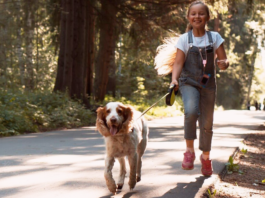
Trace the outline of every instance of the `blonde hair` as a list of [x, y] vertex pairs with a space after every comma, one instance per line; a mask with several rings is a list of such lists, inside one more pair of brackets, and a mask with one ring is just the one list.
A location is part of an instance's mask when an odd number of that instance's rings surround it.
[[175, 47], [176, 43], [177, 44], [179, 37], [179, 35], [175, 33], [176, 36], [172, 37], [165, 38], [163, 41], [163, 44], [157, 47], [157, 55], [156, 53], [154, 64], [155, 64], [155, 68], [157, 71], [158, 75], [164, 76], [172, 72], [174, 61], [175, 63], [176, 53], [177, 55], [177, 50]]
[[[209, 8], [204, 2], [200, 1], [196, 1], [192, 2], [189, 6], [187, 11], [187, 15], [186, 15], [188, 18], [190, 11], [191, 7], [195, 5], [200, 4], [204, 6], [206, 10], [206, 12], [210, 20], [210, 12]], [[186, 28], [186, 32], [187, 32], [193, 29], [192, 25], [189, 23], [188, 23]]]

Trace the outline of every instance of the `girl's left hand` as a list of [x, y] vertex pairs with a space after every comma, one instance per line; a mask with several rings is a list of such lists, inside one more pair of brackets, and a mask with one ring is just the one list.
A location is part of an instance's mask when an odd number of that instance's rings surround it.
[[222, 59], [224, 60], [217, 60], [217, 64], [220, 69], [222, 70], [226, 70], [229, 66], [229, 61], [226, 59]]

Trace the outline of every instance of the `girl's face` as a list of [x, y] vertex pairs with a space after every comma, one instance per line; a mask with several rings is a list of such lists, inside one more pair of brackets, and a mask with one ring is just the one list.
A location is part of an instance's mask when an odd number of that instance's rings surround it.
[[188, 18], [189, 22], [195, 30], [196, 29], [205, 29], [205, 26], [209, 19], [209, 17], [207, 13], [206, 7], [204, 5], [200, 4], [196, 4], [191, 7], [190, 8], [187, 18]]

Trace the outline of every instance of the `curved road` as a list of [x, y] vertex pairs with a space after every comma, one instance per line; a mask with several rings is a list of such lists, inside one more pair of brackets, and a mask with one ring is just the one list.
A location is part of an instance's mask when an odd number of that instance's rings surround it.
[[[140, 198], [190, 198], [199, 197], [217, 177], [224, 167], [229, 157], [241, 143], [242, 139], [249, 133], [255, 132], [256, 127], [265, 122], [265, 111], [242, 111], [230, 110], [226, 111], [215, 112], [214, 130], [214, 134], [212, 146], [212, 154], [214, 173], [210, 178], [203, 177], [200, 172], [200, 166], [198, 145], [196, 140], [196, 153], [195, 168], [191, 171], [185, 171], [181, 169], [181, 164], [185, 147], [183, 136], [183, 117], [168, 118], [149, 121], [150, 133], [148, 146], [143, 158], [142, 181], [138, 183], [133, 191], [129, 191], [128, 184], [128, 177], [126, 177], [123, 191], [114, 196], [107, 190], [104, 178], [104, 155], [105, 151], [103, 139], [95, 129], [95, 127], [85, 127], [77, 129], [30, 134], [12, 137], [0, 138], [0, 198], [72, 198], [103, 198], [107, 197]], [[119, 167], [117, 161], [114, 166], [113, 175], [117, 179]]]

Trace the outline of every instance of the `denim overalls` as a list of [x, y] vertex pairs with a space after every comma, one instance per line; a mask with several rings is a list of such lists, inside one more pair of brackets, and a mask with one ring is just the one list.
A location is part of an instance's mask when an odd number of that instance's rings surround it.
[[179, 87], [184, 105], [184, 110], [185, 114], [184, 121], [184, 125], [185, 139], [189, 140], [193, 140], [197, 138], [196, 131], [196, 125], [197, 119], [199, 122], [200, 131], [199, 140], [199, 149], [203, 151], [210, 151], [213, 132], [213, 118], [214, 108], [216, 93], [216, 79], [215, 74], [214, 55], [213, 42], [212, 38], [211, 33], [207, 31], [207, 35], [209, 40], [210, 45], [206, 47], [207, 55], [207, 62], [204, 73], [209, 75], [210, 77], [206, 85], [201, 85], [201, 80], [203, 73], [203, 68], [202, 59], [199, 50], [201, 48], [202, 57], [206, 57], [205, 51], [205, 47], [199, 48], [193, 45], [192, 31], [188, 31], [188, 40], [190, 47], [188, 51], [187, 55], [179, 80]]

